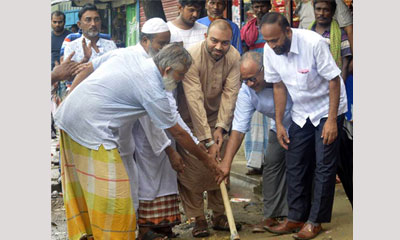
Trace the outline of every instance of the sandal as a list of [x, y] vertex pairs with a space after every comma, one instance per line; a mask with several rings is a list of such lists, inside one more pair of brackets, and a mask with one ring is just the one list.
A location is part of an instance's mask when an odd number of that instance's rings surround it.
[[162, 234], [168, 237], [168, 239], [173, 238], [177, 238], [179, 235], [179, 233], [175, 233], [173, 232], [171, 227], [163, 227], [159, 228], [156, 228], [153, 230], [157, 233]]
[[[226, 231], [230, 231], [228, 220], [226, 215], [221, 215], [215, 218], [214, 217], [212, 218], [213, 228], [215, 230]], [[240, 223], [236, 223], [236, 230], [239, 231], [240, 231], [242, 226]]]
[[196, 238], [207, 237], [211, 234], [210, 233], [208, 230], [208, 225], [206, 220], [198, 220], [196, 221], [195, 222], [195, 226], [193, 228], [192, 232], [192, 236]]
[[150, 230], [148, 231], [144, 234], [143, 235], [141, 238], [141, 240], [151, 240], [160, 239], [164, 240], [169, 238], [168, 237], [164, 235], [153, 232], [155, 231]]

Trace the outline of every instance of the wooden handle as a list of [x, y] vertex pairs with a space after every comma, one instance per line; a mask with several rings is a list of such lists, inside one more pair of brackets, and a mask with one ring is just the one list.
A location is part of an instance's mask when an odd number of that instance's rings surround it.
[[231, 240], [239, 240], [240, 238], [236, 228], [235, 222], [233, 216], [227, 191], [226, 186], [224, 181], [220, 183], [220, 188], [223, 199], [224, 205], [229, 226], [231, 235]]

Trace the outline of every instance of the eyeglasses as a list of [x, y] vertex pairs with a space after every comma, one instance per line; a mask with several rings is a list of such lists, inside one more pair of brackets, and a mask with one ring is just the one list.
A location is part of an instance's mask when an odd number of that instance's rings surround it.
[[253, 83], [257, 81], [257, 80], [256, 76], [261, 72], [263, 71], [263, 65], [258, 72], [252, 77], [244, 79], [242, 79], [243, 83], [247, 84], [248, 81], [251, 81]]

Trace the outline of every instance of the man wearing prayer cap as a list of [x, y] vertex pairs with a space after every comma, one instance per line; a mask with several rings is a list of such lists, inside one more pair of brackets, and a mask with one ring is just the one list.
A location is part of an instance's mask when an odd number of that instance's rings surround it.
[[[131, 193], [133, 200], [136, 213], [138, 217], [139, 233], [139, 238], [154, 237], [162, 238], [161, 234], [171, 236], [173, 226], [180, 223], [180, 219], [177, 184], [177, 173], [175, 173], [183, 170], [182, 158], [175, 150], [175, 142], [173, 138], [168, 138], [164, 131], [154, 125], [147, 114], [136, 121], [133, 127], [131, 143], [135, 149], [134, 161], [131, 161], [127, 169], [128, 176], [131, 181]], [[134, 46], [128, 47], [129, 51], [133, 55], [145, 59], [149, 58], [159, 52], [165, 45], [169, 43], [170, 35], [167, 24], [161, 18], [152, 18], [145, 22], [140, 35], [140, 42]], [[198, 144], [199, 142], [193, 135], [178, 113], [178, 122], [180, 126], [190, 134], [194, 142]], [[167, 97], [171, 106], [171, 110], [175, 113], [177, 108], [175, 99], [171, 91], [167, 91]], [[164, 81], [165, 89], [173, 89], [176, 81]], [[159, 212], [158, 217], [154, 218], [149, 214], [149, 210]], [[93, 71], [89, 69], [83, 77], [88, 76]], [[170, 211], [162, 211], [163, 208], [173, 209]], [[168, 79], [173, 80], [173, 76], [169, 76]], [[142, 208], [147, 210], [143, 212]], [[79, 78], [76, 82], [80, 82]]]

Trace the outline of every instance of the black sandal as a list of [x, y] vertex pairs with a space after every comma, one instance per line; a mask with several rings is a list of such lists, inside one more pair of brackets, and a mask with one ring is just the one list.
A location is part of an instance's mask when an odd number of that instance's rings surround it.
[[163, 239], [167, 239], [168, 237], [164, 235], [153, 232], [155, 231], [150, 230], [148, 231], [144, 234], [143, 235], [141, 238], [141, 240], [153, 240], [159, 238]]
[[206, 220], [198, 220], [196, 221], [195, 222], [195, 226], [193, 228], [192, 232], [192, 236], [196, 238], [207, 237], [211, 234], [210, 233], [208, 230], [208, 225]]

